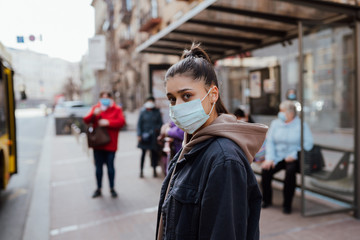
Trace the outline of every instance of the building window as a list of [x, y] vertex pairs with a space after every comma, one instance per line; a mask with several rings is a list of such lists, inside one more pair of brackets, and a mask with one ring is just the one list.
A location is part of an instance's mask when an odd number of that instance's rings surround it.
[[157, 18], [158, 16], [158, 5], [157, 0], [151, 0], [151, 15], [153, 18]]
[[126, 9], [127, 11], [131, 11], [132, 9], [132, 0], [126, 0]]

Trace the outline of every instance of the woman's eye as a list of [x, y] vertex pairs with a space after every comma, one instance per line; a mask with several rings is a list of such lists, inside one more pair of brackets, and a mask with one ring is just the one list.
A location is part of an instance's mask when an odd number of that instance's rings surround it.
[[168, 97], [168, 99], [171, 105], [175, 105], [176, 103], [176, 98], [172, 97]]
[[185, 101], [190, 99], [192, 95], [188, 93], [185, 93], [183, 96], [183, 98]]

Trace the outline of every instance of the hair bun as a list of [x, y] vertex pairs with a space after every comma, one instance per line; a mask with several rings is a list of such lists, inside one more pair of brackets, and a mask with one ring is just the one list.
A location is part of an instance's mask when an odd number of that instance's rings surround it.
[[211, 61], [209, 57], [205, 51], [200, 47], [200, 43], [192, 43], [190, 50], [185, 49], [181, 58], [182, 59], [188, 58], [189, 57], [202, 58], [211, 63]]

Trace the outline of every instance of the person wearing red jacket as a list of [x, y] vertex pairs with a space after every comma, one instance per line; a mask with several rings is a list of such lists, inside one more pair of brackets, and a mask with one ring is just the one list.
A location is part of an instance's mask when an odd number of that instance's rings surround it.
[[99, 126], [102, 127], [106, 127], [106, 128], [111, 140], [108, 144], [102, 146], [94, 147], [93, 150], [94, 155], [96, 172], [97, 188], [91, 197], [95, 198], [101, 196], [102, 179], [103, 171], [103, 165], [106, 164], [107, 168], [110, 187], [110, 192], [112, 197], [116, 199], [117, 194], [114, 188], [115, 171], [114, 164], [115, 154], [117, 150], [119, 130], [125, 125], [125, 119], [121, 107], [117, 106], [114, 101], [110, 92], [100, 92], [100, 99], [98, 103], [92, 107], [90, 111], [83, 119], [86, 124], [94, 123], [93, 124], [94, 129]]

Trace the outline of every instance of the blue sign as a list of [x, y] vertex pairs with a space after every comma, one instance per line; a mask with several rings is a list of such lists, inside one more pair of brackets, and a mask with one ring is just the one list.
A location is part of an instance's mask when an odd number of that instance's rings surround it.
[[17, 36], [17, 43], [24, 43], [24, 37], [22, 36]]

